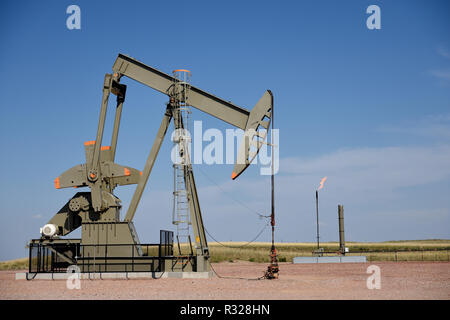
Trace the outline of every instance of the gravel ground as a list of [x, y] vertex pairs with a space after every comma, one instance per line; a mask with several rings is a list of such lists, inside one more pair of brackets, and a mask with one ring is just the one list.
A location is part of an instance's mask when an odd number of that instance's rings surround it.
[[[183, 279], [107, 280], [81, 280], [81, 290], [67, 290], [66, 280], [38, 280], [30, 281], [14, 279], [16, 271], [0, 271], [0, 299], [109, 299], [158, 299], [169, 300], [173, 299], [202, 300], [220, 299], [225, 300], [257, 300], [343, 299], [450, 299], [450, 262], [387, 262], [332, 264], [302, 264], [280, 263], [280, 275], [278, 280], [250, 280], [238, 278], [259, 278], [267, 268], [267, 264], [246, 262], [224, 262], [212, 264], [215, 271], [222, 277], [235, 277], [237, 278]], [[367, 268], [373, 264], [377, 265], [381, 272], [381, 289], [368, 289], [366, 283], [368, 277]]]

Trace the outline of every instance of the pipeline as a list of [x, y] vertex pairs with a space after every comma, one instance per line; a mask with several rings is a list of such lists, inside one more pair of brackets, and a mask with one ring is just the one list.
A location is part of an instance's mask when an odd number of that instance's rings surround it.
[[278, 264], [277, 251], [275, 247], [274, 241], [275, 223], [275, 215], [274, 192], [274, 149], [273, 151], [274, 145], [273, 137], [274, 129], [274, 112], [273, 95], [272, 98], [271, 123], [272, 132], [271, 133], [271, 143], [272, 147], [271, 158], [272, 163], [271, 164], [271, 217], [272, 239], [272, 244], [269, 256], [271, 261], [264, 275], [264, 278], [269, 279], [278, 279], [279, 268]]

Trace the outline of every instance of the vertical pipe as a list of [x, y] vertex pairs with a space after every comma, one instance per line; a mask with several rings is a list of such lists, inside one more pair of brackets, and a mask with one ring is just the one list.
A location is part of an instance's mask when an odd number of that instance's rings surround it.
[[28, 265], [28, 269], [29, 273], [31, 273], [32, 265], [32, 243], [29, 248], [29, 257], [28, 261], [29, 261]]
[[273, 101], [272, 99], [271, 120], [271, 130], [272, 128], [271, 137], [271, 142], [272, 146], [271, 155], [271, 216], [272, 238], [272, 249], [275, 249], [274, 244], [274, 238], [275, 216], [274, 195], [274, 140], [273, 136], [274, 132], [274, 110]]
[[316, 215], [317, 231], [317, 248], [318, 250], [320, 245], [319, 242], [319, 220], [318, 203], [318, 191], [316, 190]]
[[[172, 224], [176, 224], [176, 217], [175, 219], [176, 213], [176, 200], [177, 196], [176, 193], [177, 187], [176, 183], [177, 169], [175, 164], [173, 164], [174, 173], [173, 182], [173, 190], [175, 190], [173, 193], [173, 205], [172, 220]], [[178, 238], [178, 231], [177, 233], [177, 240]], [[178, 230], [178, 224], [177, 226], [177, 232]], [[181, 253], [180, 254], [181, 256]]]
[[340, 250], [341, 254], [345, 255], [345, 241], [344, 222], [344, 212], [343, 205], [338, 205], [338, 210], [339, 230], [339, 236]]

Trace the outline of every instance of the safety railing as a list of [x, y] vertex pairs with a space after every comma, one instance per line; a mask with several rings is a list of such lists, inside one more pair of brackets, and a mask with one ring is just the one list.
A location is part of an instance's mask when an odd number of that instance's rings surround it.
[[[65, 272], [70, 265], [75, 265], [79, 267], [82, 272], [157, 272], [164, 271], [165, 260], [175, 260], [178, 258], [173, 256], [173, 244], [169, 243], [161, 244], [95, 244], [89, 245], [73, 244], [73, 251], [67, 250], [68, 246], [55, 245], [47, 243], [31, 243], [29, 250], [29, 273], [52, 273]], [[138, 255], [138, 246], [142, 249], [143, 255]], [[68, 252], [74, 252], [72, 256], [66, 254]]]
[[[167, 260], [177, 261], [180, 259], [173, 256], [173, 231], [160, 230], [160, 244], [81, 244], [81, 239], [59, 239], [56, 241], [43, 241], [39, 239], [32, 240], [29, 246], [29, 273], [51, 273], [66, 272], [67, 268], [72, 265], [79, 267], [81, 272], [159, 272], [164, 271]], [[191, 263], [193, 259], [188, 259]]]

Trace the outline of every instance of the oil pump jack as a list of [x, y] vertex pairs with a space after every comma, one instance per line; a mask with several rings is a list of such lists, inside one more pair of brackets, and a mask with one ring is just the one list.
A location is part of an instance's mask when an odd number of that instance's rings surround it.
[[[197, 109], [243, 130], [245, 134], [240, 146], [231, 177], [234, 180], [245, 170], [256, 156], [264, 142], [266, 134], [261, 128], [268, 130], [271, 121], [273, 101], [272, 93], [267, 90], [251, 111], [247, 110], [193, 86], [187, 92], [185, 83], [174, 77], [144, 64], [126, 55], [119, 54], [113, 66], [113, 73], [104, 75], [103, 94], [96, 139], [84, 143], [86, 163], [77, 165], [64, 172], [55, 179], [55, 189], [88, 187], [90, 191], [77, 192], [41, 229], [41, 237], [30, 241], [30, 273], [51, 272], [64, 272], [69, 265], [77, 265], [82, 272], [157, 271], [209, 271], [209, 251], [202, 218], [192, 165], [184, 166], [183, 176], [188, 194], [188, 198], [194, 243], [188, 255], [174, 255], [173, 246], [173, 233], [169, 231], [160, 231], [160, 244], [141, 244], [133, 223], [133, 219], [170, 122], [174, 119], [175, 129], [184, 129], [182, 114], [179, 109], [180, 103], [186, 103]], [[157, 135], [142, 171], [115, 163], [115, 158], [121, 117], [127, 86], [121, 82], [125, 78], [132, 79], [164, 94], [169, 97]], [[110, 146], [102, 145], [108, 101], [111, 93], [117, 97], [117, 102]], [[120, 221], [121, 200], [112, 193], [116, 187], [131, 184], [138, 184], [124, 218]], [[81, 239], [72, 239], [62, 238], [81, 226]]]

